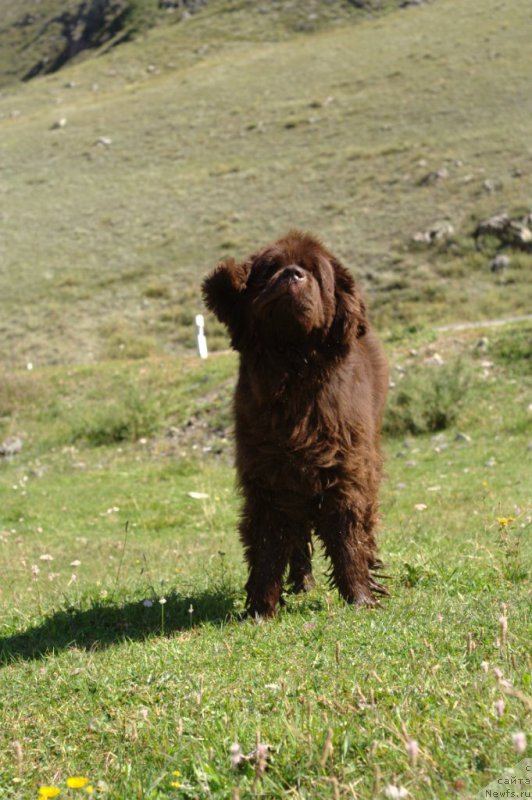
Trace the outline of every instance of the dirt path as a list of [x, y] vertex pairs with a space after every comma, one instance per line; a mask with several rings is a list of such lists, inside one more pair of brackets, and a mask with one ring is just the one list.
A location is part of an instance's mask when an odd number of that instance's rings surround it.
[[[473, 322], [453, 323], [434, 327], [435, 331], [439, 332], [460, 331], [478, 328], [502, 326], [506, 324], [517, 323], [521, 322], [532, 321], [532, 314], [516, 316], [511, 317], [487, 320], [481, 320]], [[234, 351], [228, 349], [209, 352], [209, 357], [225, 355]]]
[[532, 314], [528, 314], [501, 319], [483, 320], [475, 322], [454, 323], [436, 327], [433, 329], [439, 332], [467, 330], [482, 327], [495, 327], [507, 324], [526, 321], [532, 321]]

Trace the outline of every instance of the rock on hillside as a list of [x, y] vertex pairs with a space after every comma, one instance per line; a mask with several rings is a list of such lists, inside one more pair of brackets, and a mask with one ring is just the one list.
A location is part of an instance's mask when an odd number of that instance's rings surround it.
[[[54, 72], [82, 52], [116, 44], [132, 37], [136, 33], [153, 25], [164, 12], [160, 0], [47, 0], [2, 0], [2, 18], [0, 22], [0, 85], [20, 78], [28, 80], [39, 75]], [[190, 13], [206, 0], [178, 0]]]
[[[59, 69], [68, 61], [84, 50], [100, 47], [117, 37], [121, 39], [128, 36], [128, 22], [132, 21], [130, 4], [125, 0], [86, 0], [71, 5], [60, 13], [43, 21], [38, 30], [38, 41], [46, 45], [47, 52], [23, 75], [25, 81], [40, 74], [53, 72]], [[20, 24], [24, 24], [24, 19], [29, 23], [37, 20], [26, 15]]]

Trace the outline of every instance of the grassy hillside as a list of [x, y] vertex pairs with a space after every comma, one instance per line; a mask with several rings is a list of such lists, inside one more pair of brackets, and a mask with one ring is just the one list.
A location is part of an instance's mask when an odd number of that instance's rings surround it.
[[3, 0], [0, 24], [0, 88], [18, 80], [29, 80], [38, 75], [55, 72], [74, 58], [78, 60], [104, 48], [108, 49], [134, 37], [159, 22], [163, 17], [163, 11], [159, 6], [158, 0]]
[[[348, 262], [364, 285], [381, 329], [519, 313], [530, 307], [530, 254], [510, 251], [510, 269], [494, 275], [488, 266], [495, 247], [477, 253], [471, 235], [476, 220], [505, 209], [519, 218], [532, 209], [530, 186], [531, 97], [529, 89], [531, 25], [527, 0], [470, 2], [442, 1], [312, 33], [280, 32], [274, 17], [250, 13], [250, 3], [209, 7], [185, 23], [161, 25], [143, 38], [44, 78], [5, 89], [0, 99], [1, 289], [0, 351], [5, 364], [94, 361], [101, 357], [179, 351], [192, 345], [192, 315], [200, 309], [198, 286], [204, 271], [222, 255], [240, 255], [296, 224], [314, 230]], [[451, 240], [432, 247], [412, 244], [412, 237], [443, 218], [453, 224]], [[226, 344], [211, 320], [208, 329], [212, 346]], [[443, 177], [423, 185], [427, 174], [443, 170]]]
[[[63, 797], [85, 797], [85, 790], [67, 790], [68, 777], [87, 777], [93, 796], [109, 800], [195, 798], [385, 798], [402, 789], [416, 798], [472, 797], [522, 760], [513, 738], [527, 729], [530, 707], [529, 595], [530, 535], [530, 455], [527, 451], [528, 330], [517, 327], [489, 334], [488, 350], [477, 349], [479, 331], [435, 337], [409, 336], [390, 351], [395, 382], [387, 424], [387, 475], [382, 498], [381, 549], [389, 568], [392, 598], [378, 611], [357, 611], [343, 604], [327, 587], [324, 561], [317, 559], [318, 588], [305, 598], [289, 598], [279, 618], [263, 626], [242, 620], [244, 569], [235, 530], [239, 510], [228, 459], [227, 409], [235, 372], [235, 356], [224, 353], [201, 364], [196, 358], [143, 360], [142, 365], [109, 363], [80, 367], [47, 367], [1, 382], [1, 411], [25, 442], [21, 455], [0, 463], [0, 744], [1, 796], [18, 800], [36, 797], [39, 786], [57, 787]], [[435, 349], [451, 367], [459, 359], [464, 377], [457, 415], [442, 432], [404, 437], [395, 409], [399, 390], [403, 417], [446, 407], [442, 367], [425, 365]], [[419, 379], [428, 371], [439, 395], [423, 395]], [[236, 742], [249, 760], [231, 767], [231, 748]], [[268, 745], [267, 765], [253, 755], [257, 741]]]
[[227, 34], [250, 37], [254, 40], [277, 40], [297, 33], [304, 34], [347, 22], [356, 22], [369, 17], [379, 16], [400, 6], [402, 0], [308, 0], [303, 4], [284, 0], [262, 3], [258, 0], [3, 0], [0, 24], [0, 88], [18, 80], [27, 80], [39, 75], [55, 72], [71, 60], [80, 60], [97, 55], [121, 44], [135, 39], [153, 27], [180, 24], [199, 12], [202, 21], [215, 16], [214, 30], [217, 37]]

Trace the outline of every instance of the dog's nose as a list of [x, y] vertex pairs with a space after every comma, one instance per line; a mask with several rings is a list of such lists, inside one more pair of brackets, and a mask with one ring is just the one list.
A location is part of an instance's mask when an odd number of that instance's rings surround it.
[[283, 270], [282, 274], [282, 278], [297, 282], [303, 280], [305, 277], [305, 273], [303, 269], [296, 265], [290, 265]]

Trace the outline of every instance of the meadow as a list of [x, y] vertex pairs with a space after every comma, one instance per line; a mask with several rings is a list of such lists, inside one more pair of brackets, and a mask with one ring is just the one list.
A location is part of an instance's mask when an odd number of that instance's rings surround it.
[[[532, 212], [530, 189], [532, 28], [526, 0], [437, 1], [403, 11], [390, 1], [372, 15], [313, 1], [312, 20], [288, 3], [275, 2], [258, 13], [253, 3], [216, 0], [183, 24], [169, 18], [126, 44], [80, 58], [58, 73], [20, 84], [0, 59], [0, 109], [0, 443], [21, 439], [21, 452], [0, 458], [0, 795], [8, 800], [93, 797], [115, 800], [287, 798], [487, 798], [527, 773], [531, 695], [529, 566], [531, 562], [530, 319], [493, 327], [482, 320], [530, 314], [532, 254], [488, 238], [477, 247], [472, 234], [478, 221], [503, 211], [520, 220]], [[392, 382], [385, 426], [386, 477], [382, 489], [380, 545], [392, 597], [373, 611], [346, 606], [328, 586], [323, 556], [316, 554], [317, 589], [302, 597], [288, 596], [278, 618], [261, 625], [243, 617], [245, 570], [236, 531], [240, 503], [232, 469], [231, 397], [238, 363], [219, 325], [205, 316], [211, 355], [203, 362], [194, 353], [193, 315], [201, 310], [199, 287], [204, 272], [223, 255], [241, 256], [295, 224], [316, 231], [347, 262], [363, 287], [390, 360]], [[453, 230], [431, 245], [412, 239], [440, 220]], [[504, 271], [489, 268], [495, 254], [509, 256]], [[447, 323], [473, 323], [465, 330], [438, 330]]]
[[[26, 437], [23, 452], [2, 465], [0, 698], [2, 705], [0, 781], [4, 798], [36, 797], [39, 786], [60, 787], [62, 797], [78, 796], [86, 790], [67, 790], [67, 777], [87, 777], [95, 795], [108, 798], [239, 797], [389, 797], [393, 786], [413, 797], [470, 797], [524, 758], [515, 751], [514, 735], [525, 732], [530, 711], [529, 597], [527, 575], [531, 555], [527, 429], [527, 365], [530, 328], [489, 332], [489, 354], [477, 350], [479, 331], [430, 338], [410, 335], [393, 348], [395, 381], [387, 423], [387, 475], [382, 498], [381, 550], [389, 569], [392, 598], [373, 612], [347, 607], [327, 586], [324, 563], [318, 558], [318, 588], [305, 597], [289, 597], [277, 620], [260, 625], [242, 618], [245, 574], [235, 530], [239, 510], [230, 461], [229, 403], [236, 363], [233, 354], [214, 355], [206, 364], [193, 357], [37, 370], [2, 385], [2, 411]], [[428, 371], [439, 390], [423, 403], [418, 390]], [[265, 763], [255, 757], [257, 742], [268, 746]], [[446, 364], [426, 366], [436, 348]], [[248, 759], [233, 768], [234, 746]], [[435, 418], [443, 420], [444, 430], [433, 431]]]

